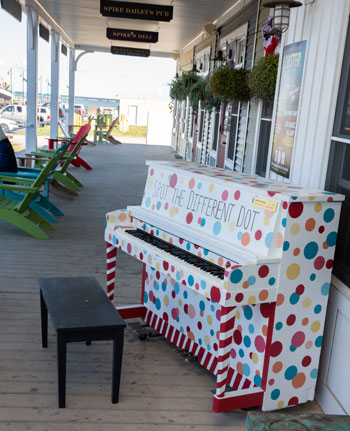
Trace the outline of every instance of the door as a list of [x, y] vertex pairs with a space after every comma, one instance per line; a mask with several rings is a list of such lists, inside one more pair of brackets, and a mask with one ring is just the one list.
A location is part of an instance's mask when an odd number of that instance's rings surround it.
[[137, 106], [135, 105], [129, 105], [129, 125], [137, 125]]
[[224, 163], [226, 150], [227, 135], [229, 118], [229, 114], [228, 105], [224, 102], [221, 107], [220, 118], [219, 134], [218, 139], [218, 153], [216, 166], [222, 168], [224, 167]]

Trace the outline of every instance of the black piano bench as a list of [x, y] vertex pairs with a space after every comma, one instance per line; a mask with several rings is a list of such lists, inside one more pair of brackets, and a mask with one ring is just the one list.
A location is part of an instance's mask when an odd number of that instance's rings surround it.
[[50, 316], [57, 335], [58, 383], [58, 390], [59, 408], [65, 408], [66, 376], [66, 344], [70, 342], [88, 342], [100, 340], [113, 340], [112, 398], [112, 403], [118, 403], [119, 393], [125, 323], [94, 277], [70, 277], [68, 278], [43, 278], [39, 280], [41, 309], [42, 347], [47, 347], [48, 312]]

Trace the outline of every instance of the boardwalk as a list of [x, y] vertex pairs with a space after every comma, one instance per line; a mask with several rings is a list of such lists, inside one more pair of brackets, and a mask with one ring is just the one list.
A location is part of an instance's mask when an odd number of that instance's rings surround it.
[[[110, 401], [111, 347], [110, 342], [95, 342], [90, 347], [82, 343], [69, 344], [67, 361], [67, 409], [57, 409], [57, 378], [55, 338], [52, 328], [49, 328], [49, 348], [41, 349], [38, 277], [93, 275], [103, 286], [105, 282], [105, 245], [103, 237], [105, 212], [141, 202], [146, 174], [145, 159], [173, 159], [174, 155], [170, 147], [154, 147], [142, 145], [128, 145], [116, 146], [107, 145], [83, 148], [84, 158], [95, 168], [89, 172], [76, 168], [72, 171], [85, 185], [79, 197], [70, 201], [53, 195], [53, 200], [64, 212], [50, 241], [38, 241], [9, 225], [0, 221], [0, 431], [135, 431], [165, 430], [170, 431], [204, 430], [211, 431], [226, 428], [232, 431], [245, 430], [245, 412], [239, 411], [218, 415], [211, 411], [212, 397], [211, 391], [215, 386], [215, 378], [196, 363], [188, 363], [174, 351], [174, 347], [161, 337], [141, 341], [126, 329], [126, 335], [120, 399], [119, 404], [112, 405]], [[132, 303], [139, 300], [141, 277], [141, 264], [128, 256], [120, 256], [118, 262], [118, 304]], [[309, 403], [292, 410], [302, 412], [321, 412], [316, 403]]]

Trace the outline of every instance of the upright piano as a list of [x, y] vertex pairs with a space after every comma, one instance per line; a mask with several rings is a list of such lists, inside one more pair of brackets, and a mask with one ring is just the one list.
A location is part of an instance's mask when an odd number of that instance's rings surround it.
[[342, 195], [290, 185], [204, 165], [180, 161], [170, 162], [148, 161], [148, 174], [141, 206], [132, 206], [106, 214], [105, 238], [107, 245], [107, 294], [113, 301], [115, 278], [117, 248], [144, 263], [140, 304], [117, 308], [124, 319], [140, 317], [175, 345], [192, 353], [200, 364], [216, 375], [216, 390], [213, 400], [213, 411], [220, 412], [247, 407], [258, 406], [265, 410], [274, 410], [312, 400], [314, 396], [338, 225]]

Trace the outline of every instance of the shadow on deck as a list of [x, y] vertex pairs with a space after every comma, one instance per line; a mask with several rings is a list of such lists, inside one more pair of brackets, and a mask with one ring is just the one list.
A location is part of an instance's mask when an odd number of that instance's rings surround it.
[[[45, 431], [98, 431], [201, 430], [212, 431], [226, 427], [232, 431], [245, 429], [245, 412], [239, 411], [222, 414], [212, 413], [212, 391], [215, 387], [215, 378], [198, 364], [185, 362], [183, 357], [174, 352], [175, 348], [161, 337], [141, 341], [127, 328], [126, 334], [119, 405], [110, 404], [112, 343], [96, 341], [91, 347], [81, 343], [69, 344], [67, 360], [67, 408], [58, 410], [57, 405], [57, 375], [55, 335], [49, 324], [49, 349], [41, 349], [40, 318], [38, 278], [89, 275], [94, 276], [101, 285], [105, 286], [105, 245], [104, 241], [105, 213], [112, 210], [140, 204], [147, 172], [145, 160], [173, 160], [175, 153], [168, 147], [137, 145], [104, 146], [84, 147], [83, 156], [94, 168], [90, 172], [74, 167], [72, 171], [85, 186], [77, 199], [68, 200], [52, 195], [52, 200], [66, 213], [59, 221], [49, 241], [36, 240], [10, 225], [0, 222], [0, 422], [0, 431]], [[142, 264], [128, 256], [118, 254], [116, 282], [117, 292], [116, 305], [139, 302], [142, 273]], [[314, 413], [322, 412], [315, 401], [289, 410], [287, 412]]]

